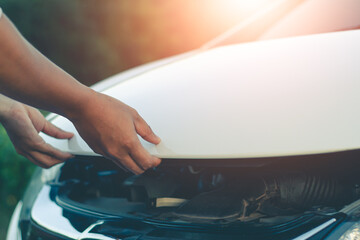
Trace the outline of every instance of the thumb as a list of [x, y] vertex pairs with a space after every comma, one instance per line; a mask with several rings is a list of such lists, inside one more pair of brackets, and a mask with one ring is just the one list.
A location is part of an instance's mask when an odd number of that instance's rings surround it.
[[135, 121], [135, 128], [137, 133], [145, 140], [151, 143], [155, 144], [159, 144], [161, 140], [152, 130], [150, 127], [141, 116], [138, 116], [137, 121]]
[[74, 135], [73, 133], [65, 131], [57, 127], [51, 123], [47, 121], [46, 121], [43, 130], [42, 128], [42, 132], [43, 132], [48, 135], [59, 139], [69, 139], [73, 137]]

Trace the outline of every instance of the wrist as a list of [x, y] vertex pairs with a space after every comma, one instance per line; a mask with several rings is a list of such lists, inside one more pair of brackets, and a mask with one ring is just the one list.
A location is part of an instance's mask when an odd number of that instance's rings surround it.
[[60, 110], [60, 114], [72, 121], [76, 121], [78, 119], [82, 117], [89, 107], [91, 107], [93, 101], [98, 93], [89, 87], [83, 86], [80, 90], [76, 92], [76, 96], [74, 96], [72, 100], [67, 105], [63, 105], [64, 107]]
[[0, 121], [3, 122], [7, 120], [12, 118], [13, 112], [17, 110], [15, 109], [20, 109], [22, 104], [5, 96], [0, 94]]

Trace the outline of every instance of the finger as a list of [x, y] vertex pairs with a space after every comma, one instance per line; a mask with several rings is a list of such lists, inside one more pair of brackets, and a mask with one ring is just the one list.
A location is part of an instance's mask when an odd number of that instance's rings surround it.
[[137, 133], [145, 140], [151, 143], [155, 144], [159, 144], [161, 140], [152, 130], [150, 127], [143, 118], [139, 115], [137, 115], [135, 123], [135, 128]]
[[116, 164], [121, 167], [124, 167], [133, 173], [137, 175], [142, 173], [144, 172], [134, 161], [129, 155], [125, 155], [120, 157], [111, 156], [107, 157], [109, 158]]
[[51, 157], [61, 161], [64, 161], [70, 158], [75, 157], [71, 154], [66, 152], [63, 152], [53, 147], [49, 144], [44, 143], [44, 144], [41, 145], [37, 147], [37, 151], [41, 152], [42, 153], [50, 156]]
[[130, 155], [131, 157], [144, 171], [150, 168], [151, 168], [155, 167], [161, 163], [161, 161], [160, 159], [149, 154], [145, 149], [139, 142], [136, 146], [131, 149]]
[[117, 162], [116, 165], [125, 172], [129, 172], [129, 171], [124, 165], [119, 162]]
[[30, 161], [36, 165], [43, 168], [47, 168], [47, 166], [41, 162], [36, 159], [35, 159], [31, 156], [27, 154], [22, 155], [25, 157]]
[[47, 168], [51, 167], [56, 164], [64, 162], [60, 160], [50, 156], [44, 153], [39, 152], [35, 151], [32, 152], [28, 154], [35, 159], [39, 162], [40, 162], [45, 165], [45, 168]]
[[94, 150], [94, 152], [99, 154], [103, 156], [107, 159], [111, 160], [115, 164], [121, 169], [126, 172], [129, 172], [129, 170], [120, 162], [114, 158], [106, 156], [106, 154], [105, 154], [101, 151], [95, 152]]
[[59, 139], [68, 139], [72, 138], [74, 134], [70, 132], [65, 131], [57, 127], [48, 121], [46, 121], [43, 130], [42, 128], [42, 132], [43, 132], [48, 135]]
[[50, 156], [40, 152], [33, 151], [26, 154], [27, 155], [26, 157], [33, 162], [43, 168], [49, 168], [59, 163], [61, 163], [63, 162]]

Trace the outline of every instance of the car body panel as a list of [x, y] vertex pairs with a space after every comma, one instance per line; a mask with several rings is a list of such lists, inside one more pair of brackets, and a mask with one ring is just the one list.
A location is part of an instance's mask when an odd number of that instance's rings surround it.
[[[360, 101], [360, 71], [358, 65], [358, 56], [360, 56], [360, 30], [322, 34], [234, 45], [216, 48], [153, 69], [108, 88], [102, 92], [118, 99], [135, 108], [161, 138], [162, 142], [156, 146], [142, 141], [143, 146], [152, 154], [162, 158], [220, 159], [225, 158], [251, 158], [314, 154], [358, 149], [360, 145], [360, 109], [356, 106]], [[47, 142], [65, 151], [83, 155], [95, 155], [80, 137], [71, 123], [62, 117], [58, 117], [53, 120], [54, 125], [76, 133], [72, 140], [56, 140], [43, 136]]]

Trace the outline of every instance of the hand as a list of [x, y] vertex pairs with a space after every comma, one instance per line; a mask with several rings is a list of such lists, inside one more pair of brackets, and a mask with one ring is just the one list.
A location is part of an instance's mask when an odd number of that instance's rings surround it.
[[92, 95], [76, 114], [68, 117], [74, 124], [79, 133], [91, 148], [95, 152], [102, 155], [111, 160], [121, 167], [125, 168], [136, 174], [141, 174], [146, 170], [160, 164], [161, 160], [149, 154], [141, 144], [137, 136], [138, 133], [144, 139], [154, 144], [158, 144], [161, 140], [156, 136], [148, 125], [134, 109], [115, 99], [106, 95], [92, 91]]
[[[72, 157], [71, 154], [59, 151], [48, 144], [39, 136], [38, 132], [43, 132], [53, 137], [60, 139], [67, 139], [72, 138], [73, 134], [62, 130], [56, 127], [46, 120], [40, 112], [36, 109], [7, 98], [7, 110], [1, 109], [1, 121], [9, 136], [17, 152], [18, 153], [24, 156], [37, 165], [44, 168], [48, 168], [54, 165], [62, 162]], [[4, 104], [4, 96], [0, 96], [0, 100], [1, 104]]]
[[[146, 140], [157, 145], [160, 140], [135, 110], [117, 100], [94, 91], [81, 84], [42, 55], [22, 37], [7, 18], [4, 15], [0, 23], [0, 90], [13, 98], [40, 108], [63, 115], [72, 121], [82, 137], [94, 151], [112, 160], [120, 166], [123, 166], [135, 173], [139, 174], [149, 168], [156, 166], [160, 163], [160, 159], [152, 156], [143, 148], [137, 137], [137, 133]], [[37, 134], [38, 130], [59, 138], [71, 138], [70, 134], [57, 129], [25, 106], [23, 110], [18, 109], [12, 120], [5, 120], [4, 124], [17, 150], [35, 162], [47, 166], [65, 159], [70, 156], [48, 146]], [[5, 105], [0, 104], [0, 116], [1, 110]]]

